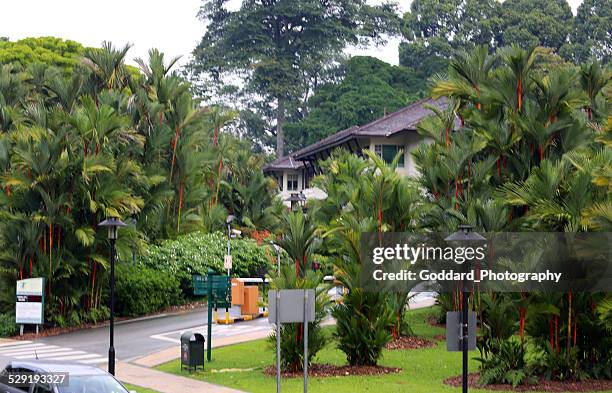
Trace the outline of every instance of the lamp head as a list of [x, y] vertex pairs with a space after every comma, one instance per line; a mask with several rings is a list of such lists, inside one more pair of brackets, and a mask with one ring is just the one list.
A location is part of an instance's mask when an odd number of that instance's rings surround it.
[[115, 217], [111, 217], [99, 223], [98, 225], [102, 227], [107, 227], [108, 229], [108, 239], [111, 240], [116, 240], [117, 238], [118, 232], [118, 228], [121, 227], [126, 227], [127, 225], [119, 219]]
[[277, 253], [279, 253], [281, 249], [280, 246], [277, 245], [274, 241], [270, 240], [270, 242], [269, 242]]
[[473, 232], [473, 228], [471, 225], [463, 224], [458, 227], [459, 230], [445, 238], [445, 241], [482, 241], [487, 239], [480, 234]]
[[235, 219], [236, 217], [233, 215], [228, 215], [227, 220], [226, 218], [226, 223], [227, 225], [231, 225], [231, 224]]

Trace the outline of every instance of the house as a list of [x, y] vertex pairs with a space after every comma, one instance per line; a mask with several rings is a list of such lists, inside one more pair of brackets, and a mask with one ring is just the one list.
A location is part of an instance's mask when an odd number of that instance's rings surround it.
[[285, 201], [293, 194], [303, 193], [307, 198], [325, 198], [324, 192], [309, 185], [313, 177], [320, 173], [320, 167], [319, 162], [328, 158], [335, 149], [343, 148], [361, 156], [364, 149], [373, 151], [389, 163], [401, 149], [403, 153], [397, 168], [398, 172], [409, 177], [418, 173], [411, 152], [425, 139], [417, 133], [417, 126], [420, 121], [434, 113], [425, 106], [429, 105], [441, 109], [445, 109], [447, 104], [447, 98], [442, 98], [437, 100], [429, 99], [420, 100], [395, 112], [386, 115], [365, 125], [352, 127], [338, 132], [286, 156], [269, 163], [263, 167], [264, 173], [276, 179], [281, 197]]

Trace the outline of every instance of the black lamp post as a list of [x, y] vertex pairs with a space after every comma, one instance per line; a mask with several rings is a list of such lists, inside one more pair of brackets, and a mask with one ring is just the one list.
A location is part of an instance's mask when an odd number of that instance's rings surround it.
[[[462, 347], [462, 393], [468, 393], [468, 340], [469, 336], [468, 331], [468, 293], [465, 281], [464, 280], [462, 287], [462, 303], [461, 326], [462, 335], [461, 339]], [[471, 242], [487, 240], [478, 233], [472, 231], [473, 227], [470, 225], [460, 225], [457, 232], [454, 233], [445, 238], [445, 241]]]
[[127, 225], [117, 218], [111, 217], [99, 223], [99, 226], [108, 228], [108, 238], [110, 241], [110, 264], [111, 268], [110, 275], [110, 342], [108, 358], [108, 372], [113, 375], [115, 375], [115, 360], [114, 337], [114, 315], [115, 293], [115, 269], [116, 247], [116, 243], [119, 227], [126, 227]]

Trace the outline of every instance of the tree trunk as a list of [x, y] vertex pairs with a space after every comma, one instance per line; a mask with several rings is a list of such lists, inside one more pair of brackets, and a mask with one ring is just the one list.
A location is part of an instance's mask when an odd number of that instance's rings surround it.
[[278, 105], [277, 112], [277, 133], [276, 137], [277, 141], [276, 151], [277, 159], [284, 157], [284, 129], [283, 129], [285, 121], [285, 103], [283, 98], [278, 98], [277, 101]]

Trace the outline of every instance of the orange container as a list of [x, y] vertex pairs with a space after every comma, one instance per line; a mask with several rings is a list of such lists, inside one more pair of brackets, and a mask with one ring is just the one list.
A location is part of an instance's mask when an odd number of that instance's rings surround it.
[[244, 286], [244, 302], [241, 308], [241, 313], [244, 315], [259, 315], [258, 298], [258, 286]]
[[232, 301], [232, 305], [238, 305], [242, 306], [244, 303], [244, 282], [236, 278], [232, 278], [234, 279], [231, 279], [231, 289]]

